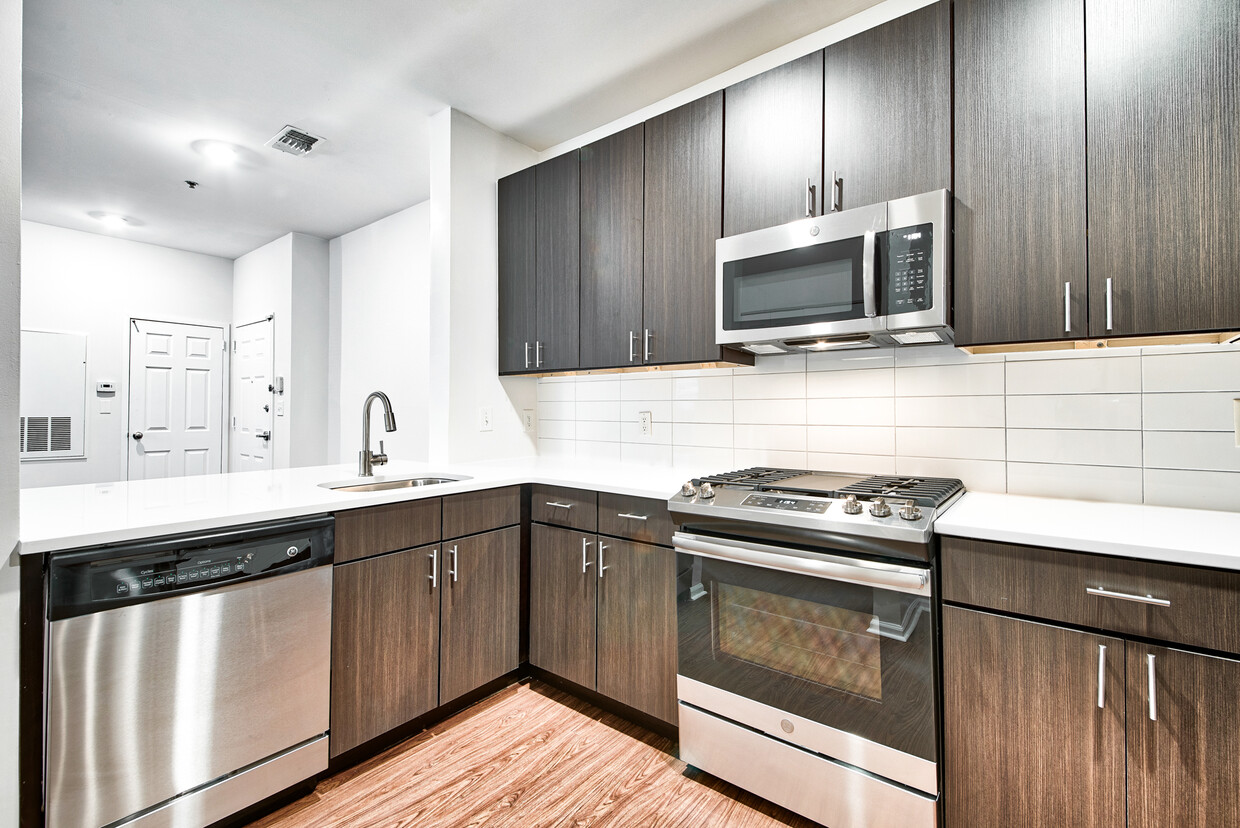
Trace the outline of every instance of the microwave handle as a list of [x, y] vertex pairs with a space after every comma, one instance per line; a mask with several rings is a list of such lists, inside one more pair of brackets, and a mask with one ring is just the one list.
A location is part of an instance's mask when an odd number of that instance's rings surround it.
[[876, 244], [876, 231], [865, 231], [864, 236], [862, 258], [862, 282], [864, 315], [868, 318], [877, 316], [877, 282], [875, 262]]

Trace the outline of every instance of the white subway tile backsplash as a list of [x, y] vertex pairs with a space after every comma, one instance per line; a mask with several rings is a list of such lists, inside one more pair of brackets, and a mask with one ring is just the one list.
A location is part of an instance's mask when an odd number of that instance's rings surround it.
[[1008, 441], [1008, 460], [1015, 462], [1037, 462], [1076, 465], [1092, 465], [1140, 467], [1142, 463], [1142, 436], [1141, 432], [1057, 429], [1009, 429], [1007, 433]]
[[895, 357], [892, 351], [847, 350], [830, 352], [812, 352], [807, 354], [807, 370], [811, 372], [820, 371], [851, 371], [881, 368], [892, 368], [895, 364]]
[[797, 353], [795, 354], [786, 354], [762, 356], [755, 357], [755, 365], [739, 367], [733, 370], [733, 375], [742, 375], [760, 373], [804, 373], [806, 369], [806, 353]]
[[815, 453], [886, 455], [891, 456], [895, 454], [895, 429], [890, 427], [843, 426], [809, 426], [807, 438], [807, 449]]
[[1240, 392], [1204, 392], [1200, 393], [1147, 393], [1142, 395], [1143, 415], [1143, 426], [1146, 430], [1163, 431], [1234, 431], [1235, 400], [1240, 398]]
[[850, 371], [812, 372], [806, 375], [807, 388], [804, 395], [811, 398], [866, 398], [890, 396], [894, 393], [895, 368], [867, 368]]
[[1142, 503], [1142, 469], [1105, 466], [1085, 466], [1039, 463], [1009, 462], [1008, 467], [1008, 493], [1016, 494], [1113, 502]]
[[1060, 394], [1139, 393], [1142, 389], [1142, 360], [1140, 356], [1104, 357], [1093, 356], [1089, 358], [1012, 361], [1007, 363], [1007, 394]]
[[811, 451], [808, 455], [808, 468], [852, 474], [870, 474], [895, 475], [895, 457], [889, 454], [877, 455], [815, 452]]
[[682, 423], [675, 423], [672, 427], [672, 445], [677, 446], [710, 447], [731, 449], [734, 444], [733, 426], [731, 422], [724, 424]]
[[672, 449], [670, 444], [661, 445], [634, 443], [625, 442], [621, 444], [621, 450], [620, 461], [624, 463], [663, 467], [672, 466]]
[[678, 400], [672, 402], [672, 416], [673, 422], [682, 423], [724, 423], [731, 425], [734, 418], [732, 400]]
[[1235, 432], [1196, 432], [1152, 431], [1145, 434], [1144, 449], [1144, 464], [1146, 468], [1181, 469], [1208, 471], [1229, 471], [1240, 472], [1240, 447], [1236, 446]]
[[[620, 382], [621, 400], [672, 400], [674, 378], [668, 377], [646, 378], [645, 374], [634, 373], [623, 375], [624, 379]], [[637, 377], [641, 379], [631, 379]]]
[[1007, 427], [1012, 428], [1137, 430], [1142, 428], [1141, 396], [1136, 394], [1068, 394], [1064, 395], [1017, 395], [1007, 398]]
[[667, 421], [656, 421], [652, 422], [650, 434], [642, 434], [640, 425], [635, 419], [631, 421], [623, 421], [619, 422], [621, 442], [632, 443], [671, 445], [672, 439], [672, 424]]
[[746, 424], [771, 424], [806, 425], [806, 399], [791, 399], [739, 400], [734, 401], [734, 422]]
[[891, 397], [874, 397], [876, 398], [807, 399], [807, 423], [811, 425], [857, 425], [890, 426], [895, 425], [895, 400]]
[[577, 386], [576, 382], [552, 381], [553, 378], [538, 379], [537, 393], [539, 402], [551, 402], [574, 401]]
[[692, 446], [673, 444], [672, 463], [673, 467], [694, 470], [694, 474], [711, 474], [727, 472], [738, 468], [732, 448], [716, 448]]
[[539, 455], [545, 457], [563, 458], [575, 456], [576, 446], [575, 440], [540, 438], [538, 442]]
[[538, 425], [540, 438], [560, 440], [572, 440], [576, 438], [578, 421], [572, 420], [541, 419]]
[[751, 399], [783, 399], [804, 398], [806, 394], [806, 372], [797, 373], [771, 373], [735, 374], [732, 379], [734, 400]]
[[1148, 504], [1184, 508], [1211, 509], [1236, 512], [1240, 510], [1240, 473], [1173, 469], [1156, 469], [1146, 468], [1144, 472], [1144, 500]]
[[673, 421], [673, 403], [668, 400], [630, 400], [619, 403], [619, 421], [638, 423], [640, 412], [650, 412], [654, 424], [665, 424]]
[[598, 442], [578, 439], [576, 443], [576, 457], [580, 459], [586, 459], [617, 463], [622, 461], [622, 445], [618, 442]]
[[895, 424], [900, 426], [943, 427], [971, 427], [1002, 428], [1005, 424], [1005, 398], [1001, 396], [941, 397], [928, 397], [900, 397], [895, 399]]
[[934, 345], [932, 346], [900, 348], [894, 350], [895, 364], [899, 366], [959, 364], [965, 363], [974, 364], [1004, 361], [1004, 355], [1000, 354], [975, 355], [948, 345]]
[[731, 373], [724, 375], [673, 377], [673, 400], [732, 400], [732, 379]]
[[961, 479], [966, 489], [987, 492], [1004, 492], [1006, 487], [1006, 465], [1003, 461], [910, 457], [896, 457], [896, 474], [903, 475], [934, 476]]
[[896, 456], [910, 456], [932, 458], [949, 458], [1002, 461], [1005, 457], [1004, 428], [944, 428], [922, 427], [896, 427]]
[[[610, 421], [593, 421], [583, 420], [575, 423], [576, 429], [575, 438], [580, 441], [608, 442], [619, 443], [621, 438], [620, 422]], [[565, 425], [574, 425], [572, 422]]]
[[610, 379], [603, 381], [584, 381], [577, 384], [576, 401], [596, 401], [621, 400], [620, 389], [621, 383], [619, 379]]
[[781, 468], [802, 469], [808, 468], [808, 458], [806, 452], [786, 451], [766, 449], [747, 449], [738, 447], [734, 451], [734, 460], [737, 468], [747, 468], [760, 466]]
[[571, 421], [576, 419], [575, 403], [570, 400], [566, 401], [544, 401], [540, 399], [537, 406], [538, 417], [540, 421], [553, 420], [562, 420]]
[[805, 426], [769, 425], [758, 425], [736, 424], [734, 428], [735, 448], [740, 449], [766, 449], [783, 451], [806, 452], [807, 430]]
[[1240, 391], [1240, 351], [1228, 349], [1214, 352], [1177, 354], [1158, 354], [1146, 356], [1142, 358], [1144, 390], [1148, 392], [1187, 391]]
[[576, 419], [581, 420], [614, 421], [619, 419], [620, 409], [620, 401], [595, 401], [579, 402], [575, 403]]
[[899, 366], [895, 369], [895, 395], [901, 397], [923, 397], [1000, 395], [1004, 393], [1004, 376], [1005, 362], [989, 362], [975, 363], [971, 362], [951, 365]]

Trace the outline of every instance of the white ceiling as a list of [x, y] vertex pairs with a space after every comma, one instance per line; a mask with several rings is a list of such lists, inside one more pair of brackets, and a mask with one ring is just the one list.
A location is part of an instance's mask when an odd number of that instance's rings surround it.
[[[294, 230], [330, 239], [428, 198], [429, 117], [449, 105], [538, 150], [573, 138], [872, 5], [878, 0], [547, 0], [525, 3], [499, 0], [207, 0], [25, 0], [23, 119], [23, 218], [91, 232], [108, 232], [87, 213], [108, 210], [137, 220], [115, 233], [125, 238], [233, 258]], [[263, 146], [287, 123], [325, 138], [310, 155], [300, 159]], [[232, 168], [213, 167], [190, 144], [214, 138], [244, 147], [242, 163]]]

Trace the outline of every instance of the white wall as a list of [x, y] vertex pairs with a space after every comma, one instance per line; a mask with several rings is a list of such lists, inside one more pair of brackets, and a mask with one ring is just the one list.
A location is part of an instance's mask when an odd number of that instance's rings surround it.
[[[227, 259], [26, 221], [21, 223], [23, 258], [21, 318], [22, 328], [78, 332], [88, 335], [85, 458], [22, 462], [21, 485], [27, 487], [125, 480], [127, 474], [130, 317], [228, 327], [232, 308], [232, 262]], [[111, 399], [111, 413], [101, 413], [94, 383], [103, 380], [115, 382], [118, 391]]]
[[18, 711], [19, 677], [18, 612], [19, 608], [18, 575], [15, 552], [18, 541], [19, 460], [17, 427], [18, 423], [20, 270], [20, 125], [22, 42], [22, 4], [15, 1], [0, 3], [0, 699], [6, 700], [0, 706], [0, 825], [18, 825]]
[[399, 429], [391, 434], [383, 432], [380, 412], [372, 410], [372, 450], [378, 451], [378, 440], [383, 439], [388, 455], [393, 459], [426, 461], [429, 455], [430, 359], [430, 202], [423, 202], [331, 241], [333, 294], [338, 296], [339, 346], [338, 389], [332, 399], [337, 400], [333, 462], [355, 464], [361, 443], [361, 406], [370, 391], [383, 390], [391, 400]]
[[[497, 179], [534, 162], [535, 152], [452, 109], [435, 115], [431, 156], [432, 292], [431, 386], [434, 392], [430, 422], [431, 460], [459, 462], [530, 455], [536, 452], [535, 438], [522, 432], [521, 411], [536, 406], [536, 387], [531, 378], [498, 378], [498, 268]], [[479, 408], [492, 409], [492, 431], [479, 431]]]
[[[292, 237], [291, 233], [236, 259], [233, 270], [233, 296], [232, 319], [236, 327], [274, 315], [273, 348], [274, 376], [284, 377], [288, 384], [291, 370], [292, 323]], [[289, 468], [291, 430], [287, 416], [272, 416], [272, 442], [274, 468]]]

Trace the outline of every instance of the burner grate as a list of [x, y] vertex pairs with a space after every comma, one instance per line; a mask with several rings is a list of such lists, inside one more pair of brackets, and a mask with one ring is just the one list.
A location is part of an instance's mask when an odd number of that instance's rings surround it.
[[785, 480], [811, 473], [805, 470], [794, 470], [764, 467], [753, 467], [753, 468], [711, 475], [695, 479], [695, 486], [708, 481], [711, 485], [734, 484], [752, 485], [756, 487], [773, 484]]
[[859, 498], [868, 498], [880, 496], [894, 500], [913, 500], [920, 506], [938, 507], [963, 490], [962, 480], [947, 478], [924, 478], [880, 475], [870, 477], [864, 480], [841, 488], [839, 494], [855, 494]]

